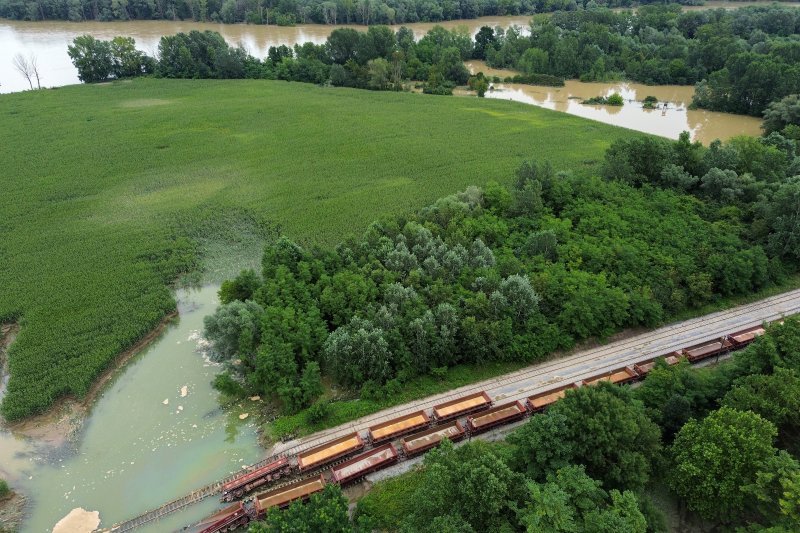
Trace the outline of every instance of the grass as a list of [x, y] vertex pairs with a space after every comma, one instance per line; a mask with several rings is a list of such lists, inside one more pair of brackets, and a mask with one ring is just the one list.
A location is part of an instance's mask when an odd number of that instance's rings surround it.
[[[393, 406], [444, 392], [470, 384], [489, 379], [527, 367], [529, 363], [517, 362], [491, 362], [480, 366], [464, 365], [454, 366], [439, 378], [429, 375], [417, 377], [403, 384], [403, 389], [388, 397], [377, 400], [350, 399], [330, 402], [327, 417], [318, 421], [311, 421], [308, 408], [292, 415], [281, 416], [263, 426], [263, 433], [269, 440], [276, 441], [289, 436], [302, 436], [343, 424]], [[751, 294], [722, 298], [699, 308], [689, 309], [669, 319], [669, 323], [677, 322], [750, 303], [786, 292], [800, 287], [800, 274], [787, 277], [783, 283], [769, 287]]]
[[364, 515], [370, 518], [370, 526], [378, 531], [398, 531], [405, 518], [415, 510], [411, 507], [414, 494], [425, 480], [422, 472], [416, 469], [395, 477], [382, 480], [370, 488], [369, 492], [358, 501], [357, 516]]
[[169, 286], [184, 273], [219, 279], [258, 259], [261, 243], [279, 230], [306, 245], [332, 246], [348, 234], [362, 231], [375, 218], [407, 213], [469, 185], [509, 179], [523, 158], [549, 159], [555, 167], [591, 173], [613, 139], [640, 134], [551, 111], [503, 101], [370, 92], [255, 80], [141, 80], [91, 86], [78, 86], [0, 96], [0, 170], [0, 322], [18, 321], [23, 328], [9, 352], [11, 378], [1, 413], [12, 420], [45, 410], [63, 395], [82, 396], [118, 353], [135, 343], [176, 306]]

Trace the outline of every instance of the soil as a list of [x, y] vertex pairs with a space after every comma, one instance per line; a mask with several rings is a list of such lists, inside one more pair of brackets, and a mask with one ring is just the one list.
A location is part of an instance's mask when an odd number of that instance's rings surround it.
[[[18, 422], [8, 423], [3, 420], [1, 425], [16, 434], [31, 438], [54, 447], [60, 446], [75, 436], [92, 405], [104, 388], [132, 358], [153, 341], [158, 338], [171, 321], [178, 316], [178, 312], [174, 311], [162, 319], [158, 326], [132, 346], [118, 355], [108, 369], [100, 375], [84, 398], [65, 397], [55, 403], [49, 410], [44, 413], [27, 418]], [[0, 344], [0, 356], [13, 341], [20, 328], [17, 324], [3, 326], [3, 338]]]
[[26, 501], [23, 495], [12, 492], [0, 500], [0, 533], [17, 531], [22, 521], [24, 514], [23, 513]]

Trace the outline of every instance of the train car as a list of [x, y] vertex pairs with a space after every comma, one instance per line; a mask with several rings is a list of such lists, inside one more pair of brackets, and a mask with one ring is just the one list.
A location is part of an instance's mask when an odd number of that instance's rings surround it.
[[300, 453], [297, 456], [298, 467], [301, 472], [317, 467], [321, 466], [339, 458], [361, 450], [365, 445], [364, 441], [357, 432], [356, 432]]
[[471, 433], [479, 433], [510, 422], [523, 418], [527, 413], [526, 407], [519, 400], [492, 408], [485, 412], [471, 416], [467, 418], [467, 427]]
[[442, 426], [436, 427], [408, 436], [401, 441], [402, 448], [407, 457], [411, 457], [426, 452], [439, 444], [445, 437], [453, 442], [457, 442], [465, 437], [465, 430], [458, 420], [452, 422]]
[[246, 526], [255, 516], [253, 504], [249, 502], [239, 502], [235, 504], [222, 509], [216, 513], [204, 519], [197, 524], [187, 529], [193, 533], [216, 533], [224, 531], [229, 531], [237, 528]]
[[323, 490], [326, 484], [323, 476], [319, 475], [308, 479], [304, 479], [276, 489], [262, 493], [257, 494], [253, 499], [257, 516], [262, 519], [269, 509], [274, 507], [281, 508], [285, 508], [295, 501], [308, 499], [312, 495]]
[[400, 436], [407, 434], [429, 425], [430, 419], [424, 411], [419, 411], [389, 421], [378, 424], [369, 428], [368, 432], [369, 438], [371, 443], [376, 444], [388, 441]]
[[728, 335], [728, 339], [733, 343], [734, 347], [738, 349], [746, 346], [753, 342], [758, 337], [766, 333], [766, 331], [764, 327], [760, 325], [752, 327]]
[[453, 400], [447, 402], [433, 407], [433, 414], [435, 419], [440, 422], [449, 420], [487, 409], [492, 406], [492, 401], [486, 393], [482, 391], [477, 393]]
[[585, 385], [594, 385], [604, 381], [614, 384], [623, 384], [631, 382], [637, 379], [638, 375], [634, 369], [630, 367], [626, 367], [619, 370], [607, 372], [598, 376], [585, 380]]
[[556, 389], [537, 394], [528, 398], [527, 401], [528, 406], [532, 413], [539, 412], [544, 410], [552, 404], [565, 396], [567, 390], [577, 388], [578, 384], [569, 384]]
[[722, 338], [707, 342], [683, 349], [683, 353], [689, 361], [693, 363], [722, 354], [730, 350], [733, 345], [732, 342], [725, 338]]
[[272, 481], [276, 480], [285, 475], [289, 475], [292, 471], [292, 467], [287, 457], [282, 457], [258, 469], [240, 476], [223, 485], [221, 500], [225, 502], [229, 502], [236, 498], [240, 498], [246, 493], [251, 491], [260, 486]]
[[378, 447], [357, 456], [343, 463], [332, 468], [331, 472], [332, 476], [332, 481], [341, 485], [359, 479], [368, 474], [392, 464], [398, 461], [399, 456], [396, 449], [393, 444], [389, 443]]
[[[654, 368], [656, 363], [661, 357], [656, 358], [645, 362], [635, 364], [634, 369], [639, 376], [640, 379], [645, 377]], [[670, 366], [677, 364], [682, 356], [679, 352], [674, 352], [671, 354], [663, 358], [667, 365]]]

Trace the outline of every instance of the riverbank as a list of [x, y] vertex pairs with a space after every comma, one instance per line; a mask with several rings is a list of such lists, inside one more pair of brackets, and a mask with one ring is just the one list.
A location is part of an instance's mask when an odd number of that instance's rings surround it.
[[[92, 406], [108, 384], [124, 369], [127, 363], [160, 336], [166, 328], [179, 314], [175, 311], [164, 317], [157, 327], [128, 349], [120, 353], [107, 370], [98, 377], [85, 397], [80, 399], [72, 397], [66, 397], [59, 400], [46, 412], [26, 418], [20, 421], [9, 423], [4, 420], [0, 421], [0, 428], [6, 428], [14, 434], [26, 437], [55, 448], [74, 438], [75, 434], [80, 430], [84, 421]], [[13, 343], [13, 337], [6, 341], [6, 347]]]

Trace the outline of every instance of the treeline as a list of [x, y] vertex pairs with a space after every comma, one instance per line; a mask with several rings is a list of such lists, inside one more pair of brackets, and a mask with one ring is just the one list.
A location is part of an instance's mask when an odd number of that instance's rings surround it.
[[[73, 21], [96, 20], [104, 21], [121, 20], [188, 20], [208, 22], [292, 25], [297, 23], [338, 24], [396, 24], [466, 19], [472, 19], [483, 16], [502, 16], [582, 9], [587, 6], [628, 7], [638, 4], [656, 3], [652, 0], [634, 2], [630, 0], [67, 0], [0, 0], [0, 17], [19, 20], [68, 20]], [[682, 4], [695, 4], [697, 0], [685, 0]]]
[[792, 318], [782, 325], [775, 325], [751, 347], [714, 367], [694, 369], [685, 361], [671, 367], [661, 361], [638, 389], [605, 384], [568, 391], [567, 396], [508, 436], [507, 443], [490, 445], [476, 441], [454, 450], [448, 441], [427, 455], [421, 468], [398, 478], [378, 483], [358, 504], [353, 524], [344, 523], [338, 531], [539, 531], [571, 533], [661, 533], [678, 527], [666, 521], [664, 499], [655, 504], [650, 495], [669, 491], [676, 513], [680, 510], [682, 527], [698, 530], [787, 533], [795, 531], [800, 520], [800, 466], [798, 462], [800, 427], [800, 321]]
[[663, 6], [644, 6], [634, 12], [614, 12], [605, 8], [555, 13], [551, 16], [533, 19], [530, 36], [523, 36], [514, 28], [485, 35], [483, 47], [487, 61], [492, 67], [517, 69], [527, 74], [549, 74], [565, 78], [578, 78], [584, 81], [606, 81], [624, 78], [648, 84], [697, 84], [693, 105], [712, 110], [761, 116], [769, 103], [800, 91], [800, 10], [774, 5], [748, 7], [735, 10], [723, 9], [681, 12], [680, 5]]
[[443, 375], [454, 365], [503, 361], [534, 362], [590, 336], [605, 337], [623, 328], [655, 325], [682, 311], [732, 295], [747, 294], [781, 281], [800, 261], [800, 214], [800, 181], [794, 175], [798, 161], [795, 142], [776, 133], [767, 138], [739, 138], [707, 148], [689, 142], [687, 133], [677, 142], [648, 137], [615, 143], [607, 153], [603, 178], [580, 179], [567, 172], [556, 173], [545, 163], [523, 163], [511, 190], [496, 184], [447, 197], [411, 216], [376, 222], [360, 237], [347, 239], [334, 250], [306, 249], [284, 237], [266, 247], [261, 272], [247, 271], [221, 286], [221, 306], [206, 321], [206, 334], [229, 369], [216, 380], [219, 388], [233, 394], [253, 393], [277, 399], [289, 413], [312, 403], [321, 393], [320, 377], [326, 375], [369, 400], [390, 397], [417, 375]]
[[353, 29], [335, 29], [324, 44], [305, 43], [301, 45], [271, 47], [263, 61], [250, 55], [241, 48], [229, 46], [218, 32], [196, 31], [161, 37], [157, 60], [136, 49], [132, 38], [117, 37], [111, 41], [98, 40], [88, 35], [77, 37], [69, 47], [68, 52], [83, 82], [94, 82], [115, 78], [151, 74], [166, 78], [274, 79], [380, 90], [402, 90], [406, 80], [424, 80], [424, 91], [439, 94], [451, 94], [453, 86], [466, 84], [470, 75], [463, 62], [473, 55], [473, 42], [466, 32], [458, 30], [450, 31], [437, 26], [417, 42], [410, 28], [402, 27], [396, 32], [386, 26], [371, 26], [366, 32], [359, 32]]

